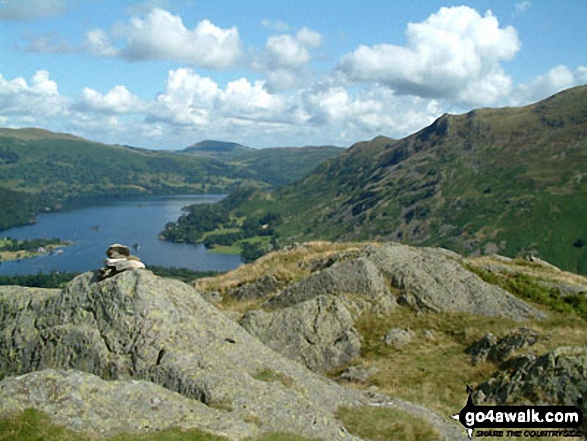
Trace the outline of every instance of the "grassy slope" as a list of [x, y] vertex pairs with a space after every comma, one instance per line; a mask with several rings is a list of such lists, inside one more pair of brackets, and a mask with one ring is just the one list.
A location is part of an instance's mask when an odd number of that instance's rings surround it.
[[536, 104], [521, 108], [482, 109], [458, 116], [444, 115], [430, 126], [413, 135], [398, 141], [382, 137], [355, 145], [342, 155], [322, 164], [309, 176], [270, 195], [258, 196], [237, 208], [248, 216], [268, 212], [280, 213], [282, 218], [277, 230], [281, 237], [299, 241], [310, 239], [367, 240], [393, 240], [420, 245], [440, 245], [466, 254], [499, 252], [514, 257], [520, 253], [531, 252], [565, 269], [587, 275], [587, 245], [577, 247], [572, 244], [587, 243], [587, 148], [587, 86], [568, 90]]

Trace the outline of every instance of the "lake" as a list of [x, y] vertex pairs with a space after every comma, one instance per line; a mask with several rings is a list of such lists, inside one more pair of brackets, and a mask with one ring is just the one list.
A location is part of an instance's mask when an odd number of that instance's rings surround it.
[[216, 202], [222, 199], [223, 195], [176, 195], [135, 198], [131, 200], [103, 201], [88, 205], [53, 213], [44, 213], [37, 216], [37, 223], [1, 231], [0, 236], [6, 236], [18, 239], [55, 238], [74, 242], [73, 246], [63, 248], [63, 254], [47, 255], [35, 258], [0, 263], [0, 275], [47, 273], [51, 271], [70, 272], [83, 272], [100, 268], [106, 256], [105, 252], [110, 244], [119, 243], [129, 246], [138, 244], [138, 249], [131, 249], [132, 254], [137, 255], [147, 267], [152, 265], [203, 270], [227, 271], [236, 268], [242, 263], [240, 256], [211, 253], [202, 245], [178, 244], [159, 240], [158, 236], [168, 222], [176, 220], [182, 213], [182, 207], [192, 204]]

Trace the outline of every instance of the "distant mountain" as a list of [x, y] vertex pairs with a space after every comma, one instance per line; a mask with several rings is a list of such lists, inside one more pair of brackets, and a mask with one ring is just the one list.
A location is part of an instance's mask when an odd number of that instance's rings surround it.
[[0, 195], [3, 201], [0, 211], [0, 229], [28, 221], [39, 210], [80, 199], [138, 194], [201, 193], [224, 193], [242, 185], [269, 186], [254, 177], [254, 173], [241, 166], [233, 165], [208, 158], [193, 156], [180, 157], [170, 152], [155, 151], [103, 144], [86, 140], [72, 135], [55, 133], [39, 129], [0, 129]]
[[336, 148], [273, 149], [258, 150], [236, 144], [216, 141], [203, 141], [185, 149], [181, 154], [165, 151], [156, 151], [134, 147], [102, 144], [71, 135], [34, 128], [18, 129], [0, 129], [0, 201], [0, 229], [30, 221], [36, 212], [79, 199], [139, 194], [200, 193], [226, 193], [242, 186], [260, 188], [276, 187], [300, 178], [311, 171], [318, 163], [344, 151]]
[[273, 186], [281, 186], [300, 179], [312, 171], [320, 163], [335, 156], [340, 155], [345, 149], [333, 146], [280, 147], [258, 149], [247, 147], [237, 143], [209, 140], [196, 143], [176, 153], [204, 157], [208, 157], [237, 166], [242, 166], [254, 173], [257, 179], [264, 181]]
[[212, 140], [205, 140], [194, 144], [182, 150], [178, 151], [178, 153], [206, 156], [219, 157], [224, 157], [245, 152], [253, 151], [255, 150], [237, 143]]
[[272, 225], [281, 241], [313, 239], [364, 240], [392, 240], [421, 245], [438, 245], [466, 254], [497, 252], [511, 256], [523, 253], [532, 253], [568, 270], [587, 274], [587, 126], [587, 85], [566, 91], [527, 107], [475, 110], [463, 115], [443, 115], [428, 127], [400, 141], [382, 137], [356, 144], [341, 155], [322, 164], [312, 173], [300, 181], [282, 188], [269, 196], [256, 193], [233, 210], [252, 217], [270, 214], [280, 221]]

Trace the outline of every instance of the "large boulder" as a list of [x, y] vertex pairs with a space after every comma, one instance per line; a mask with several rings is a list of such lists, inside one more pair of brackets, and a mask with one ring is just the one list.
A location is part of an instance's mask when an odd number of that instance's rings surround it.
[[473, 364], [486, 361], [490, 361], [496, 363], [501, 363], [508, 359], [515, 351], [533, 345], [540, 340], [540, 334], [528, 328], [521, 327], [512, 331], [505, 336], [499, 339], [491, 333], [487, 333], [481, 340], [473, 344], [467, 349], [467, 353], [471, 356], [471, 360]]
[[485, 282], [459, 264], [460, 255], [449, 251], [436, 248], [417, 248], [393, 243], [389, 243], [376, 248], [372, 246], [367, 257], [402, 294], [398, 301], [417, 309], [428, 311], [467, 312], [472, 314], [502, 317], [520, 321], [532, 318], [544, 318], [545, 314], [497, 286]]
[[[348, 390], [310, 372], [305, 367], [277, 354], [202, 298], [193, 288], [181, 282], [157, 277], [145, 269], [121, 273], [101, 281], [95, 273], [86, 273], [77, 277], [62, 291], [38, 291], [21, 288], [0, 288], [0, 357], [3, 376], [17, 375], [46, 368], [66, 368], [84, 371], [105, 379], [120, 380], [145, 380], [206, 404], [222, 403], [232, 408], [232, 416], [242, 421], [257, 421], [261, 431], [293, 432], [308, 437], [338, 440], [354, 439], [332, 415], [339, 406], [359, 405], [363, 397], [359, 392]], [[261, 381], [258, 372], [271, 372], [276, 376], [289, 379], [286, 383]], [[1, 412], [18, 411], [20, 407], [10, 401]], [[90, 413], [94, 404], [90, 396], [85, 410]], [[60, 398], [47, 394], [47, 401]]]
[[587, 412], [587, 403], [584, 399], [587, 395], [587, 347], [560, 347], [539, 357], [529, 354], [511, 360], [505, 365], [491, 378], [478, 386], [475, 392], [475, 399], [477, 404], [488, 403], [497, 403], [501, 404], [522, 403], [566, 405], [575, 405], [583, 398], [583, 411]]
[[267, 306], [274, 308], [281, 308], [290, 306], [324, 295], [331, 295], [341, 297], [354, 315], [358, 315], [365, 310], [371, 310], [375, 312], [389, 312], [397, 305], [395, 297], [390, 291], [384, 277], [375, 265], [363, 257], [359, 257], [354, 259], [338, 261], [326, 268], [312, 273], [300, 281], [285, 288], [279, 294], [268, 301]]
[[302, 363], [312, 370], [318, 372], [323, 372], [346, 365], [360, 353], [360, 336], [354, 327], [352, 317], [341, 301], [331, 296], [320, 296], [313, 299], [285, 308], [270, 312], [259, 310], [251, 311], [242, 318], [241, 325], [249, 332], [267, 345], [283, 355]]

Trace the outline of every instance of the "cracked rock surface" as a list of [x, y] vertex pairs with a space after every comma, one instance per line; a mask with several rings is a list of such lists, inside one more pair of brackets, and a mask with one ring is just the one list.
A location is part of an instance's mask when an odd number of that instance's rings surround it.
[[[19, 400], [7, 399], [19, 391], [26, 391], [25, 382], [39, 386], [51, 383], [59, 390], [67, 390], [71, 384], [89, 384], [107, 380], [116, 380], [121, 383], [99, 383], [106, 386], [102, 398], [118, 408], [124, 405], [120, 395], [125, 388], [156, 397], [162, 387], [176, 394], [167, 395], [177, 409], [186, 399], [199, 408], [211, 406], [218, 402], [232, 411], [224, 411], [240, 429], [235, 431], [249, 436], [257, 432], [294, 432], [306, 437], [339, 440], [355, 440], [332, 414], [340, 406], [353, 406], [364, 402], [363, 394], [340, 386], [309, 371], [304, 367], [274, 352], [207, 302], [192, 288], [180, 282], [157, 277], [147, 270], [126, 271], [100, 282], [92, 271], [78, 276], [63, 291], [34, 289], [19, 287], [0, 287], [0, 378], [28, 374], [23, 377], [6, 378], [0, 384], [0, 414], [19, 411], [23, 402], [35, 403], [35, 397], [22, 392]], [[94, 431], [112, 434], [121, 429], [136, 430], [140, 428], [122, 426], [114, 418], [96, 418]], [[79, 373], [68, 375], [46, 369], [73, 369], [96, 377], [82, 381]], [[288, 381], [263, 381], [257, 379], [259, 372], [269, 372]], [[59, 405], [55, 393], [46, 393], [45, 409]], [[193, 419], [194, 427], [210, 430], [216, 426]], [[83, 408], [74, 406], [79, 414], [76, 421], [88, 421]], [[239, 439], [230, 428], [215, 431]], [[86, 394], [90, 413], [95, 400]], [[169, 426], [181, 416], [168, 417]], [[138, 383], [123, 383], [131, 380], [143, 380]]]

